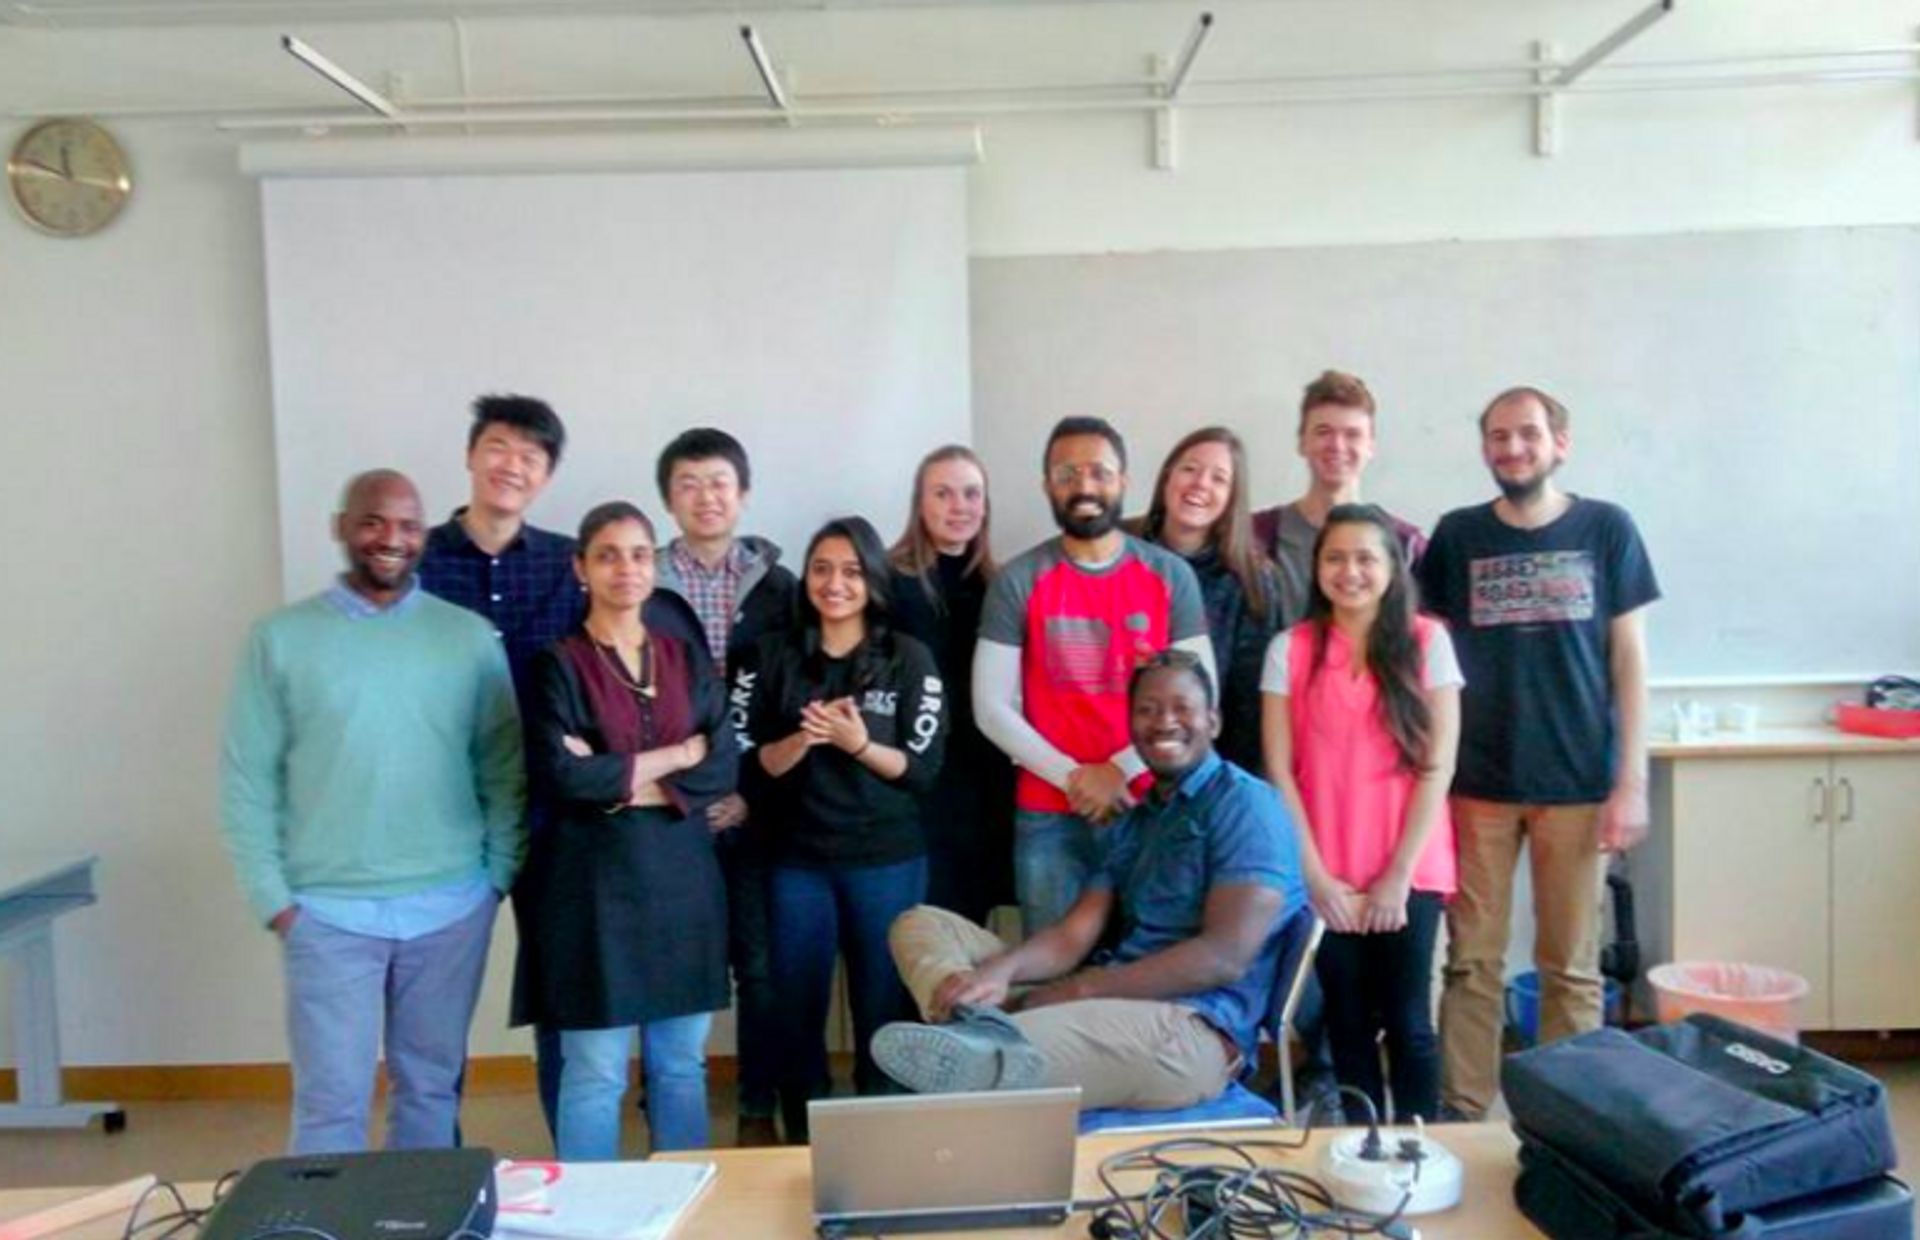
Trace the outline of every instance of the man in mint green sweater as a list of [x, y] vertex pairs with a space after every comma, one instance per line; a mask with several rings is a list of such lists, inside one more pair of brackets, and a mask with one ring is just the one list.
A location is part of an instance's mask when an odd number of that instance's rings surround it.
[[364, 1149], [376, 1066], [384, 1040], [390, 1092], [387, 1138], [389, 1148], [445, 1147], [454, 1144], [459, 1081], [496, 909], [524, 857], [524, 771], [519, 722], [508, 664], [490, 627], [476, 615], [419, 590], [413, 573], [425, 540], [421, 504], [411, 481], [385, 469], [354, 478], [334, 524], [349, 570], [325, 593], [268, 615], [255, 626], [234, 685], [222, 761], [223, 820], [227, 845], [253, 913], [283, 942], [294, 1092], [291, 1152], [303, 1154]]

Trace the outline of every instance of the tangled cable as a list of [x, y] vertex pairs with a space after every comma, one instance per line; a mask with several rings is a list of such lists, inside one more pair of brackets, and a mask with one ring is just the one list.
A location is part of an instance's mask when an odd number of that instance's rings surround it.
[[[1345, 1208], [1313, 1175], [1260, 1163], [1255, 1153], [1262, 1150], [1301, 1151], [1312, 1134], [1312, 1109], [1297, 1139], [1233, 1141], [1202, 1137], [1171, 1138], [1109, 1156], [1097, 1168], [1106, 1198], [1084, 1204], [1094, 1211], [1088, 1232], [1096, 1240], [1224, 1240], [1383, 1236], [1405, 1238], [1414, 1233], [1401, 1222], [1409, 1193], [1386, 1215]], [[1153, 1180], [1144, 1191], [1122, 1192], [1119, 1177], [1151, 1172]], [[1378, 1145], [1378, 1122], [1371, 1102], [1359, 1090], [1340, 1089], [1366, 1103], [1372, 1142]], [[1194, 1163], [1170, 1157], [1200, 1151], [1213, 1153], [1214, 1160]]]

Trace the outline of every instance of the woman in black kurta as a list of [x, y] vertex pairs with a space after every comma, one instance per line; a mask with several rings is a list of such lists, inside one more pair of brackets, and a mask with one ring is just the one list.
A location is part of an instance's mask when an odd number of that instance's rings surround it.
[[698, 645], [645, 629], [639, 611], [652, 589], [654, 542], [651, 526], [637, 508], [618, 502], [593, 509], [582, 523], [575, 564], [591, 601], [583, 627], [538, 655], [526, 724], [534, 791], [549, 807], [516, 893], [521, 945], [516, 973], [514, 1020], [560, 1029], [563, 1060], [555, 1141], [563, 1161], [616, 1158], [620, 1108], [634, 1026], [641, 1031], [650, 1136], [654, 1150], [708, 1145], [704, 1048], [712, 1012], [727, 1006], [725, 896], [704, 807], [733, 788], [738, 754], [725, 718], [724, 690]]
[[928, 847], [928, 901], [983, 925], [994, 906], [1013, 903], [1013, 767], [1002, 751], [985, 737], [973, 722], [971, 670], [985, 593], [996, 568], [990, 550], [990, 506], [985, 469], [971, 449], [950, 444], [927, 455], [917, 468], [907, 526], [889, 552], [894, 625], [930, 648], [948, 692], [949, 733], [945, 757], [934, 788], [923, 797], [923, 823]]

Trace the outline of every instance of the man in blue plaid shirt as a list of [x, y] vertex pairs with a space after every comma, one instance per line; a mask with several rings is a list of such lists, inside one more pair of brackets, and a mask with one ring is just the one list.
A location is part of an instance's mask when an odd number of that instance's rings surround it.
[[[563, 422], [544, 401], [521, 395], [484, 395], [473, 403], [466, 464], [471, 477], [470, 501], [429, 532], [417, 571], [420, 583], [432, 594], [476, 612], [490, 623], [504, 648], [524, 717], [533, 655], [581, 625], [585, 596], [574, 571], [574, 539], [526, 524], [525, 513], [545, 488], [559, 462], [566, 438]], [[536, 1027], [536, 1052], [540, 1099], [551, 1132], [554, 1121], [561, 1061], [557, 1032]]]

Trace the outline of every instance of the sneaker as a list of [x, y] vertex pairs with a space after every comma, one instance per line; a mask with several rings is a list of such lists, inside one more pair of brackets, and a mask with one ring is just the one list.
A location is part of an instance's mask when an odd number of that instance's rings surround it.
[[936, 1025], [897, 1021], [884, 1026], [874, 1035], [870, 1048], [875, 1063], [894, 1080], [916, 1093], [948, 1093], [1030, 1088], [1040, 1084], [1046, 1067], [1041, 1055], [1003, 1011], [991, 1008], [960, 1007], [948, 1024]]

